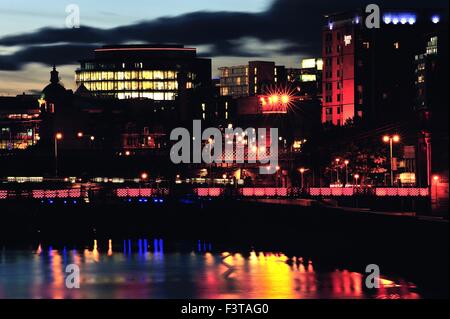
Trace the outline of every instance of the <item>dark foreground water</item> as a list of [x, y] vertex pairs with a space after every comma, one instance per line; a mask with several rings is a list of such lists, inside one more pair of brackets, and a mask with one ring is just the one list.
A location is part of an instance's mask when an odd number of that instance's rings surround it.
[[[381, 289], [370, 290], [365, 287], [365, 274], [342, 269], [324, 268], [313, 260], [305, 259], [299, 256], [289, 258], [282, 253], [271, 253], [250, 251], [246, 253], [208, 252], [212, 246], [194, 244], [191, 252], [165, 252], [162, 242], [139, 242], [135, 252], [129, 253], [127, 241], [119, 244], [114, 244], [110, 241], [101, 245], [96, 241], [84, 249], [53, 248], [39, 246], [29, 250], [2, 250], [0, 256], [0, 298], [184, 298], [210, 298], [221, 299], [225, 298], [250, 299], [282, 298], [293, 299], [320, 298], [421, 298], [420, 294], [416, 291], [414, 284], [406, 282], [400, 278], [381, 278]], [[66, 268], [67, 264], [77, 264], [80, 270], [80, 289], [70, 289], [66, 288]]]

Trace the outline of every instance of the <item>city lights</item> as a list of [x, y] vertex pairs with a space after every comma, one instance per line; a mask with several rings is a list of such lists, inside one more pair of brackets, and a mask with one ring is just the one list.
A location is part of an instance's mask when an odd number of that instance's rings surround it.
[[[39, 17], [37, 27], [11, 16], [0, 40], [0, 134], [0, 297], [43, 299], [111, 298], [174, 299], [204, 313], [185, 312], [176, 303], [171, 311], [179, 316], [243, 316], [226, 312], [228, 304], [249, 305], [254, 301], [272, 307], [267, 299], [285, 300], [422, 299], [447, 296], [447, 255], [448, 191], [447, 102], [448, 18], [444, 9], [431, 3], [426, 7], [359, 3], [311, 3], [307, 1], [271, 0], [271, 4], [259, 8], [243, 2], [218, 1], [220, 6], [207, 1], [185, 1], [182, 8], [149, 1], [110, 2], [105, 10], [112, 13], [105, 17], [98, 5], [80, 4], [87, 29], [69, 30], [63, 26], [64, 8], [42, 8], [43, 13], [60, 10], [60, 26]], [[282, 318], [274, 307], [268, 315]], [[202, 299], [218, 300], [209, 307]], [[293, 308], [294, 317], [307, 313]], [[113, 14], [130, 13], [134, 13], [118, 19]], [[11, 1], [11, 12], [21, 11]], [[182, 43], [198, 45], [198, 49], [185, 47]], [[80, 287], [71, 287], [73, 279], [79, 281]]]
[[294, 95], [293, 90], [289, 88], [277, 87], [273, 87], [266, 89], [266, 94], [259, 99], [263, 114], [264, 113], [287, 113], [288, 109], [292, 106], [295, 98]]
[[440, 16], [437, 15], [433, 15], [431, 19], [434, 24], [436, 24], [440, 22]]

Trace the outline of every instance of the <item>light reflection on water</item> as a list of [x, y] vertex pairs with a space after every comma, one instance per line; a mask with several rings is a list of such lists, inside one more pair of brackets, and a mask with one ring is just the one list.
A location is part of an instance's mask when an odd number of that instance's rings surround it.
[[[0, 259], [0, 298], [166, 298], [267, 299], [275, 298], [298, 299], [321, 298], [419, 298], [413, 285], [400, 281], [381, 280], [381, 288], [370, 294], [363, 288], [365, 277], [358, 273], [345, 270], [337, 270], [330, 272], [319, 272], [312, 261], [297, 257], [290, 259], [283, 254], [252, 252], [247, 258], [238, 253], [232, 254], [225, 252], [221, 254], [205, 253], [163, 253], [163, 241], [154, 240], [154, 249], [150, 249], [147, 240], [139, 241], [139, 253], [129, 253], [130, 243], [124, 241], [124, 250], [113, 250], [112, 241], [109, 239], [106, 251], [99, 251], [97, 240], [90, 249], [79, 250], [55, 249], [39, 245], [35, 252], [15, 251], [2, 251]], [[72, 263], [78, 264], [81, 274], [80, 289], [67, 289], [65, 283], [65, 266]]]

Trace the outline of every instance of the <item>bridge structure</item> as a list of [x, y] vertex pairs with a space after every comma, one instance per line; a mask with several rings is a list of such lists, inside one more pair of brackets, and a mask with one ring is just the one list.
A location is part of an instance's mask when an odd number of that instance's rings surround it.
[[0, 201], [11, 200], [40, 200], [49, 199], [54, 200], [63, 199], [94, 199], [98, 196], [122, 199], [131, 198], [158, 198], [174, 196], [192, 196], [202, 198], [217, 198], [221, 197], [238, 198], [318, 198], [367, 197], [390, 198], [430, 198], [430, 190], [427, 188], [398, 188], [376, 187], [314, 188], [286, 187], [235, 187], [231, 186], [223, 187], [189, 187], [177, 190], [176, 187], [135, 187], [112, 186], [105, 187], [96, 185], [85, 186], [81, 185], [77, 187], [63, 188], [49, 188], [23, 189], [17, 188], [0, 190]]

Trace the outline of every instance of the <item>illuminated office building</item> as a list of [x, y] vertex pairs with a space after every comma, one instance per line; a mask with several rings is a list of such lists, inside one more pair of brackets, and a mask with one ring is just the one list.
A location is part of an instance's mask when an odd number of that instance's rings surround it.
[[276, 66], [274, 62], [260, 61], [250, 61], [248, 65], [224, 67], [219, 68], [220, 74], [220, 96], [229, 96], [235, 98], [253, 96], [265, 93], [266, 88], [279, 83], [286, 81], [286, 71], [284, 66]]
[[193, 88], [197, 86], [208, 86], [211, 82], [211, 59], [197, 58], [197, 52], [195, 48], [186, 48], [181, 45], [123, 45], [119, 46], [105, 46], [95, 50], [95, 58], [81, 61], [81, 66], [76, 72], [76, 81], [78, 86], [82, 85], [95, 96], [122, 99], [149, 99], [157, 101], [173, 101], [181, 90]]
[[382, 21], [379, 29], [368, 29], [365, 24], [366, 16], [362, 11], [349, 12], [330, 15], [326, 16], [326, 23], [323, 28], [323, 47], [322, 51], [323, 61], [323, 99], [322, 122], [338, 126], [344, 125], [347, 121], [358, 118], [374, 126], [404, 120], [408, 116], [413, 116], [413, 108], [415, 96], [414, 83], [416, 77], [414, 64], [415, 56], [422, 48], [422, 42], [418, 40], [440, 27], [445, 23], [443, 14], [429, 10], [384, 10], [382, 14]]

